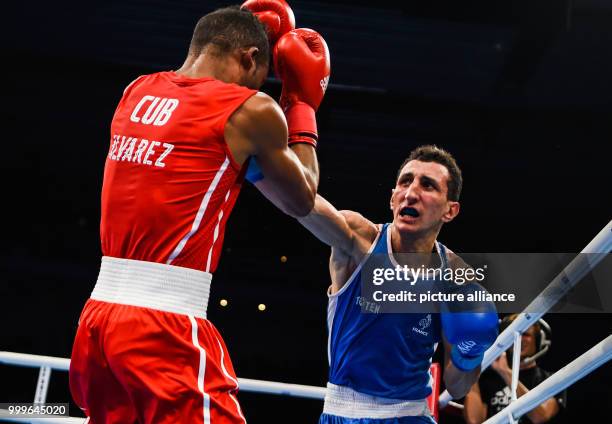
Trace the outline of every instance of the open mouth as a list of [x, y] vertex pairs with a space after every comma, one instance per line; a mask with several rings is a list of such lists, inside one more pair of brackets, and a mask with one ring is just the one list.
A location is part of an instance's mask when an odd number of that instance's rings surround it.
[[400, 216], [410, 216], [415, 218], [419, 216], [419, 215], [418, 211], [414, 208], [410, 207], [406, 207], [400, 210]]

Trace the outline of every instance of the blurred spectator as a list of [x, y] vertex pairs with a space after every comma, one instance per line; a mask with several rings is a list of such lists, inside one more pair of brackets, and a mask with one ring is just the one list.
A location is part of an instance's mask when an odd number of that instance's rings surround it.
[[[493, 362], [490, 367], [482, 373], [478, 382], [472, 386], [465, 398], [463, 414], [466, 422], [470, 424], [478, 424], [495, 415], [510, 404], [511, 398], [511, 390], [512, 370], [510, 366], [512, 359], [512, 348]], [[546, 379], [551, 374], [537, 365], [536, 360], [547, 352], [550, 346], [550, 328], [545, 321], [541, 320], [530, 327], [522, 334], [521, 345], [519, 380], [517, 390], [517, 398], [522, 396]], [[551, 423], [558, 422], [559, 414], [566, 404], [566, 392], [564, 391], [548, 399], [526, 414], [517, 422], [521, 424], [534, 423]], [[507, 328], [517, 315], [513, 314], [503, 319], [500, 328], [500, 332]]]

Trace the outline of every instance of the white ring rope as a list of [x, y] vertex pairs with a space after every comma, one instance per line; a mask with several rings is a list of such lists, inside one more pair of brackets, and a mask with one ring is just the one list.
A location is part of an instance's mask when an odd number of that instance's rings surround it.
[[0, 351], [0, 363], [11, 365], [34, 368], [44, 367], [48, 367], [54, 370], [69, 371], [70, 359], [57, 357], [46, 356]]
[[[238, 378], [239, 387], [241, 391], [248, 392], [262, 393], [323, 400], [325, 396], [326, 387], [322, 387], [287, 383], [259, 380], [244, 378]], [[70, 359], [57, 357], [36, 355], [3, 351], [0, 351], [0, 364], [10, 365], [34, 368], [39, 368], [42, 370], [47, 370], [47, 385], [51, 370], [68, 371], [70, 364]], [[83, 418], [69, 417], [39, 418], [17, 418], [11, 415], [5, 410], [0, 410], [0, 420], [15, 422], [30, 423], [39, 423], [58, 424], [62, 423], [71, 424], [81, 424], [85, 422]]]
[[[521, 313], [498, 337], [495, 343], [485, 354], [481, 368], [485, 369], [514, 343], [515, 333], [523, 333], [553, 306], [612, 250], [612, 220], [583, 250], [542, 292], [526, 309], [528, 312]], [[504, 424], [525, 414], [546, 399], [559, 392], [602, 365], [612, 358], [612, 335], [607, 338], [551, 376], [493, 417], [486, 421], [486, 424]], [[324, 400], [326, 388], [321, 387], [241, 378], [237, 378], [242, 391], [299, 397]], [[69, 371], [70, 359], [55, 357], [0, 351], [0, 364], [39, 368], [47, 375], [45, 386], [37, 396], [40, 400], [43, 389], [45, 395], [51, 370]], [[15, 422], [58, 424], [83, 424], [85, 419], [72, 417], [50, 418], [16, 418], [8, 415], [8, 411], [0, 410], [0, 419]], [[453, 399], [446, 390], [439, 398], [439, 408], [443, 408]]]
[[[503, 424], [511, 422], [534, 408], [545, 400], [558, 393], [612, 359], [612, 334], [601, 342], [551, 376], [483, 424]], [[241, 390], [255, 392], [318, 399], [324, 399], [326, 389], [321, 387], [238, 378]], [[0, 363], [19, 366], [48, 368], [64, 371], [68, 371], [70, 359], [63, 358], [17, 353], [2, 351], [0, 355]], [[80, 424], [85, 423], [85, 419], [73, 417], [41, 418], [14, 418], [6, 410], [0, 410], [0, 419], [14, 422]]]
[[[238, 378], [239, 387], [241, 391], [263, 393], [324, 400], [326, 387], [313, 386], [260, 380], [242, 378]], [[0, 363], [10, 365], [35, 368], [44, 367], [48, 367], [55, 370], [65, 371], [69, 370], [70, 359], [65, 358], [0, 351]]]
[[[549, 310], [612, 250], [612, 221], [610, 221], [586, 247], [575, 257], [530, 304], [526, 309], [528, 312], [522, 313], [499, 335], [494, 344], [486, 351], [480, 369], [485, 369], [513, 344], [515, 332], [523, 333]], [[444, 408], [452, 398], [446, 390], [439, 398], [439, 408]]]
[[484, 424], [504, 424], [509, 422], [509, 416], [516, 419], [533, 409], [547, 399], [560, 392], [575, 382], [593, 371], [604, 364], [612, 358], [612, 334], [592, 348], [535, 387], [526, 394], [510, 404], [503, 410], [483, 423]]

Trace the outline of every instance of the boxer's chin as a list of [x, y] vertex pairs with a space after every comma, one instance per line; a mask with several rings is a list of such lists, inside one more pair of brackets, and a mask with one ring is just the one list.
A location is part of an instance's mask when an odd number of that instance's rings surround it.
[[405, 232], [410, 233], [417, 232], [419, 228], [418, 223], [419, 219], [411, 216], [406, 215], [402, 216], [397, 214], [395, 221], [395, 225], [400, 232]]

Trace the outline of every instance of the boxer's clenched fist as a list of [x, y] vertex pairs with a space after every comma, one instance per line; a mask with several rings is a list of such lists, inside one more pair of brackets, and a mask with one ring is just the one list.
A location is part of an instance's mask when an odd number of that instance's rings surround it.
[[241, 7], [250, 11], [265, 25], [271, 45], [272, 47], [281, 36], [295, 28], [295, 18], [291, 7], [283, 0], [246, 0]]
[[331, 66], [329, 50], [323, 37], [315, 31], [310, 29], [295, 29], [282, 36], [278, 41], [273, 51], [274, 65], [277, 75], [283, 83], [280, 104], [286, 116], [289, 130], [289, 143], [309, 143], [315, 146], [318, 138], [315, 114], [324, 96], [329, 79]]

